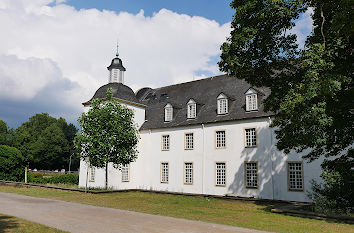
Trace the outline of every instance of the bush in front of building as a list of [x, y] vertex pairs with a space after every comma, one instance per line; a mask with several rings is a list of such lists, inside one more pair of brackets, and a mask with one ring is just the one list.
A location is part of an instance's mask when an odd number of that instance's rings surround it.
[[31, 183], [46, 184], [67, 184], [78, 185], [79, 179], [79, 175], [77, 174], [56, 174], [50, 175], [43, 173], [33, 172], [35, 173], [29, 173], [28, 177], [28, 181]]
[[354, 149], [350, 149], [348, 153], [340, 157], [333, 160], [325, 160], [322, 165], [323, 172], [321, 176], [324, 181], [320, 183], [312, 182], [312, 191], [309, 196], [315, 204], [316, 210], [326, 213], [342, 214], [347, 215], [354, 216]]
[[23, 181], [24, 179], [25, 159], [22, 155], [20, 151], [16, 148], [4, 145], [0, 145], [0, 180], [15, 181]]

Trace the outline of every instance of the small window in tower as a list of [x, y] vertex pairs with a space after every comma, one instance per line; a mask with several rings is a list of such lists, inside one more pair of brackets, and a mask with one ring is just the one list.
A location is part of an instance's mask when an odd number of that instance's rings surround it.
[[116, 69], [113, 69], [113, 80], [114, 82], [118, 82], [118, 72], [120, 72]]

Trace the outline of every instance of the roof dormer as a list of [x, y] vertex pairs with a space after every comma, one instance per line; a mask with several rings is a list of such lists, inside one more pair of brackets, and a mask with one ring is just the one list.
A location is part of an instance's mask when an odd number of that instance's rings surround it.
[[228, 99], [226, 95], [222, 93], [217, 97], [217, 114], [220, 115], [227, 114], [228, 112]]
[[165, 105], [164, 110], [164, 118], [165, 122], [169, 122], [172, 121], [173, 117], [173, 108], [171, 104], [169, 103]]
[[249, 88], [245, 94], [246, 106], [246, 111], [257, 111], [258, 109], [258, 92], [252, 88]]
[[187, 117], [188, 119], [192, 119], [196, 118], [196, 113], [197, 109], [196, 102], [192, 99], [190, 99], [187, 104]]

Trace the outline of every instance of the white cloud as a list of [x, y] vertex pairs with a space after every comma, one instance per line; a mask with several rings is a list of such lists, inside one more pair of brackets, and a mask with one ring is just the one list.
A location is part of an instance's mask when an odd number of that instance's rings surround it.
[[34, 58], [20, 59], [14, 55], [0, 55], [0, 98], [15, 99], [30, 99], [36, 96], [38, 92], [51, 83], [55, 82], [62, 78], [61, 72], [54, 62], [49, 59], [42, 59]]
[[[198, 71], [207, 71], [214, 74], [218, 73], [217, 67], [207, 63], [220, 53], [220, 44], [224, 42], [230, 31], [230, 24], [220, 25], [215, 21], [200, 17], [193, 17], [163, 9], [147, 18], [142, 10], [136, 15], [124, 12], [100, 11], [95, 9], [83, 10], [77, 10], [65, 4], [65, 1], [43, 0], [0, 0], [0, 27], [4, 36], [0, 37], [0, 62], [5, 61], [0, 69], [0, 98], [25, 99], [29, 100], [49, 85], [55, 79], [67, 80], [78, 85], [66, 90], [65, 96], [71, 103], [62, 103], [75, 105], [77, 110], [81, 109], [81, 103], [91, 98], [97, 88], [107, 83], [108, 72], [106, 68], [115, 54], [115, 45], [118, 37], [120, 48], [120, 54], [124, 65], [127, 69], [125, 76], [126, 84], [135, 90], [145, 86], [157, 87], [194, 79], [193, 75]], [[25, 74], [21, 75], [24, 70]]]
[[303, 48], [307, 37], [309, 35], [313, 28], [313, 21], [311, 15], [313, 14], [313, 10], [314, 9], [310, 8], [303, 14], [302, 14], [300, 18], [296, 21], [296, 25], [295, 26], [289, 33], [292, 33], [297, 35], [297, 43], [298, 43], [300, 48]]

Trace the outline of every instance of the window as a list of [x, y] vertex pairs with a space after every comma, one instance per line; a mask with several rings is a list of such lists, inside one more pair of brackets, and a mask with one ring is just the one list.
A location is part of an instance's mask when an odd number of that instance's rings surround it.
[[184, 183], [187, 184], [193, 184], [193, 163], [184, 163], [184, 170], [185, 168], [184, 175], [185, 175], [184, 179]]
[[216, 163], [216, 186], [225, 186], [226, 184], [226, 165], [223, 161], [222, 163]]
[[169, 122], [172, 121], [173, 117], [173, 108], [171, 104], [168, 104], [166, 105], [164, 111], [165, 109], [165, 122]]
[[185, 136], [185, 149], [190, 150], [192, 150], [194, 147], [194, 137], [193, 133], [186, 133]]
[[258, 188], [258, 169], [257, 162], [245, 162], [245, 176], [246, 188]]
[[222, 94], [220, 94], [217, 99], [217, 113], [220, 114], [227, 114], [228, 112], [228, 101], [226, 96]]
[[257, 94], [249, 94], [247, 95], [246, 96], [246, 111], [253, 111], [258, 110], [257, 99]]
[[167, 163], [161, 163], [161, 183], [168, 183], [169, 179], [169, 164]]
[[288, 162], [288, 168], [287, 172], [288, 178], [288, 185], [289, 191], [303, 191], [303, 169], [302, 162]]
[[121, 168], [122, 178], [122, 182], [129, 182], [129, 166], [127, 163], [125, 166], [124, 164]]
[[255, 147], [257, 146], [256, 129], [254, 128], [247, 128], [249, 129], [245, 129], [245, 141], [246, 145], [244, 146], [249, 147]]
[[196, 118], [196, 103], [192, 98], [187, 104], [187, 118], [190, 119]]
[[162, 150], [164, 151], [168, 151], [170, 148], [170, 136], [168, 135], [163, 135], [162, 138]]
[[226, 134], [224, 130], [222, 131], [216, 131], [216, 147], [217, 149], [222, 148], [226, 148]]
[[89, 170], [89, 175], [88, 173], [89, 177], [89, 181], [92, 182], [96, 181], [95, 180], [95, 171], [96, 173], [95, 169], [96, 171], [95, 167], [90, 167]]

